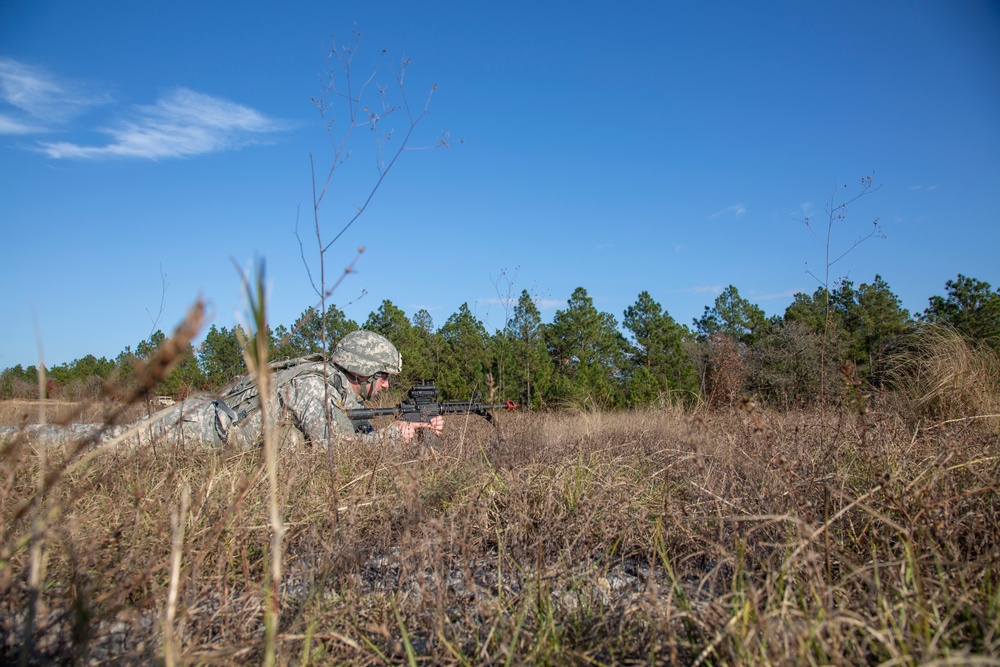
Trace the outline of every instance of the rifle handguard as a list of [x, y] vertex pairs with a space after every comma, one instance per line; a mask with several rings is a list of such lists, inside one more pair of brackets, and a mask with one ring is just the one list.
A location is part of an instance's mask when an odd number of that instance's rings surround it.
[[345, 411], [347, 417], [353, 421], [371, 419], [375, 417], [392, 415], [403, 420], [413, 422], [429, 422], [433, 416], [449, 414], [477, 414], [492, 422], [492, 410], [512, 411], [518, 407], [516, 403], [509, 400], [501, 404], [485, 404], [481, 402], [481, 395], [477, 394], [470, 401], [448, 402], [437, 402], [438, 390], [434, 383], [426, 382], [413, 386], [408, 392], [408, 398], [395, 406], [387, 408], [372, 408], [350, 409]]

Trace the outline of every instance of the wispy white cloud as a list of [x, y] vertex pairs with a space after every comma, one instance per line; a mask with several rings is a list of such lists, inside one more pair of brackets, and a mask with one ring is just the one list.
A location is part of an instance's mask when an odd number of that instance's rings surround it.
[[36, 134], [44, 130], [40, 125], [30, 124], [13, 116], [0, 113], [0, 135], [21, 135]]
[[910, 188], [912, 190], [917, 190], [932, 191], [940, 187], [936, 184], [932, 185], [911, 185]]
[[[534, 305], [541, 311], [556, 308], [561, 308], [566, 306], [568, 302], [566, 299], [557, 299], [533, 298]], [[488, 306], [496, 305], [513, 308], [518, 304], [519, 299], [513, 298], [503, 298], [491, 297], [491, 298], [476, 299], [476, 305], [480, 304]]]
[[502, 298], [494, 297], [489, 298], [479, 299], [475, 300], [477, 304], [484, 304], [488, 306], [493, 305], [512, 306], [517, 304], [518, 300], [512, 297], [506, 297]]
[[49, 131], [85, 112], [90, 108], [111, 102], [110, 96], [86, 84], [68, 81], [54, 75], [44, 68], [23, 63], [10, 58], [0, 56], [0, 134], [28, 134]]
[[684, 250], [687, 249], [688, 245], [686, 244], [674, 244], [673, 248], [676, 255], [677, 254], [678, 254]]
[[792, 297], [797, 293], [804, 292], [800, 289], [789, 289], [782, 292], [766, 294], [755, 294], [751, 295], [754, 300], [763, 301], [782, 299]]
[[535, 301], [536, 307], [541, 311], [556, 308], [565, 307], [568, 302], [564, 299], [561, 300], [557, 299], [539, 299]]
[[[180, 87], [171, 91], [151, 105], [137, 105], [126, 111], [117, 122], [96, 130], [109, 138], [105, 143], [87, 144], [69, 140], [54, 141], [44, 140], [36, 144], [37, 150], [55, 159], [91, 159], [112, 157], [146, 159], [183, 158], [232, 149], [268, 140], [274, 133], [287, 129], [287, 125], [241, 104]], [[38, 135], [69, 130], [68, 123], [92, 108], [112, 102], [112, 97], [92, 84], [64, 79], [39, 66], [27, 64], [7, 57], [0, 57], [0, 135]]]
[[720, 294], [725, 287], [724, 285], [720, 284], [715, 285], [701, 286], [697, 286], [684, 288], [680, 288], [679, 291], [688, 293], [701, 294], [707, 293], [714, 294]]
[[115, 126], [101, 130], [112, 138], [105, 145], [87, 145], [68, 142], [41, 143], [41, 150], [53, 158], [91, 159], [109, 157], [152, 159], [184, 158], [236, 148], [263, 141], [272, 134], [283, 129], [282, 123], [250, 108], [227, 100], [195, 92], [185, 88], [178, 88], [152, 105], [137, 106], [133, 115]]
[[734, 217], [738, 218], [742, 216], [746, 213], [746, 208], [744, 204], [738, 203], [727, 207], [710, 215], [710, 219], [715, 219], [724, 216], [732, 215]]
[[797, 209], [790, 211], [789, 216], [797, 220], [808, 220], [813, 214], [815, 209], [812, 202], [806, 201], [799, 205]]

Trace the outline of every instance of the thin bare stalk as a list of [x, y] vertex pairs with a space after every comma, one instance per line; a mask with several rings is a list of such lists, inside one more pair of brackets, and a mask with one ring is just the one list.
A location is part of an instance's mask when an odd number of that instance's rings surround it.
[[[27, 665], [34, 645], [35, 620], [38, 612], [38, 601], [43, 578], [45, 551], [44, 493], [46, 486], [45, 478], [47, 466], [47, 448], [44, 443], [38, 443], [37, 448], [36, 496], [37, 500], [35, 515], [32, 526], [31, 543], [29, 550], [29, 602], [22, 631], [22, 647], [19, 657], [19, 665]], [[45, 406], [46, 402], [46, 371], [42, 346], [39, 338], [38, 390], [40, 399], [40, 424], [46, 424]]]
[[[806, 272], [822, 285], [825, 295], [824, 329], [820, 350], [820, 401], [821, 419], [825, 420], [826, 412], [826, 365], [830, 331], [832, 324], [831, 291], [831, 268], [864, 242], [872, 238], [884, 238], [884, 234], [878, 218], [874, 220], [872, 230], [867, 234], [857, 239], [836, 257], [832, 257], [833, 247], [833, 231], [835, 223], [845, 220], [848, 206], [865, 196], [881, 189], [881, 184], [873, 188], [873, 179], [870, 175], [861, 179], [861, 189], [855, 196], [837, 205], [837, 188], [831, 195], [826, 210], [826, 225], [825, 234], [822, 238], [806, 216], [802, 221], [808, 229], [824, 248], [824, 272], [822, 281], [810, 271]], [[846, 184], [841, 187], [847, 188]]]
[[[327, 301], [354, 267], [364, 249], [360, 247], [356, 256], [332, 286], [327, 287], [326, 266], [327, 254], [338, 240], [364, 213], [402, 153], [407, 150], [415, 129], [428, 110], [436, 84], [432, 87], [422, 111], [415, 116], [411, 110], [404, 85], [405, 70], [410, 61], [404, 58], [398, 71], [390, 69], [400, 98], [401, 104], [390, 103], [387, 88], [376, 83], [376, 104], [368, 101], [370, 89], [384, 65], [381, 57], [371, 73], [357, 86], [352, 64], [361, 44], [361, 34], [355, 26], [352, 44], [341, 48], [334, 39], [328, 58], [328, 66], [321, 95], [313, 100], [327, 130], [333, 151], [330, 165], [321, 182], [317, 177], [314, 156], [309, 154], [312, 192], [313, 233], [315, 237], [319, 276], [318, 285], [305, 258], [304, 244], [295, 228], [302, 259], [313, 288], [320, 300], [321, 344], [324, 355], [329, 351], [327, 312]], [[367, 129], [375, 142], [377, 178], [353, 214], [330, 241], [325, 240], [320, 211], [336, 172], [350, 156], [353, 132], [360, 128]], [[330, 440], [326, 444], [334, 517], [339, 520], [337, 493], [336, 464], [333, 444], [334, 424], [327, 380], [327, 371], [324, 365], [324, 403], [327, 413], [327, 430]], [[382, 128], [402, 108], [407, 118], [403, 137], [386, 162], [385, 146], [394, 133], [394, 125], [384, 132]], [[342, 108], [342, 122], [337, 126], [345, 129], [337, 139], [334, 132], [338, 108]], [[448, 145], [443, 138], [435, 147]], [[337, 83], [342, 77], [343, 85]]]
[[180, 584], [180, 575], [183, 553], [185, 522], [190, 503], [190, 486], [186, 483], [182, 488], [180, 506], [178, 510], [171, 513], [171, 529], [172, 533], [170, 578], [167, 601], [163, 623], [164, 651], [164, 659], [167, 667], [172, 667], [178, 663], [179, 651], [175, 629], [176, 610]]
[[247, 367], [257, 384], [260, 398], [261, 422], [268, 487], [269, 526], [271, 534], [270, 549], [270, 568], [266, 570], [264, 586], [265, 600], [264, 612], [265, 630], [264, 665], [270, 667], [276, 664], [277, 633], [280, 616], [280, 592], [282, 577], [282, 558], [283, 540], [286, 530], [281, 515], [277, 474], [278, 442], [275, 434], [271, 412], [272, 400], [271, 375], [268, 363], [269, 345], [266, 306], [265, 268], [262, 261], [257, 267], [253, 284], [244, 276], [244, 287], [248, 308], [252, 323], [250, 340], [242, 340], [242, 350]]

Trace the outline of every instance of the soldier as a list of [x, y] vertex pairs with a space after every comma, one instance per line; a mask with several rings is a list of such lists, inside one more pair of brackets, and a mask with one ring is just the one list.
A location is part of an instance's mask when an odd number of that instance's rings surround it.
[[[361, 330], [347, 335], [338, 344], [326, 363], [321, 354], [270, 364], [272, 393], [268, 405], [272, 423], [289, 422], [310, 441], [329, 446], [335, 437], [358, 437], [369, 440], [397, 439], [409, 443], [419, 428], [428, 428], [439, 435], [444, 427], [443, 417], [437, 416], [428, 423], [396, 421], [382, 433], [374, 433], [366, 422], [353, 423], [346, 415], [345, 410], [365, 407], [363, 402], [389, 387], [389, 378], [402, 370], [401, 355], [387, 339], [373, 332]], [[137, 438], [139, 442], [162, 441], [213, 447], [228, 444], [252, 446], [260, 442], [262, 435], [259, 391], [252, 375], [239, 378], [223, 389], [219, 397], [193, 397], [135, 424], [107, 428], [99, 435], [103, 442], [122, 436]], [[66, 428], [50, 426], [32, 427], [30, 431], [46, 441], [95, 437], [98, 425], [74, 425]], [[16, 429], [0, 429], [1, 441]]]
[[[324, 379], [322, 359], [317, 355], [292, 363], [287, 370], [275, 370], [273, 384], [276, 388], [277, 407], [308, 440], [325, 443], [329, 438], [328, 424], [332, 421], [336, 431], [343, 435], [355, 433], [364, 436], [373, 432], [368, 422], [351, 422], [344, 411], [364, 407], [364, 402], [389, 387], [389, 377], [402, 371], [401, 356], [392, 343], [382, 336], [373, 332], [361, 330], [347, 335], [339, 342], [329, 359]], [[444, 425], [443, 417], [437, 416], [428, 423], [417, 423], [398, 420], [391, 425], [386, 434], [373, 434], [379, 437], [389, 436], [409, 443], [419, 428], [428, 428], [440, 436]], [[253, 386], [252, 378], [243, 378], [225, 394], [243, 405], [246, 401], [240, 398], [241, 387]], [[259, 433], [259, 410], [254, 409], [257, 402], [251, 401], [251, 419], [258, 419], [256, 429]]]

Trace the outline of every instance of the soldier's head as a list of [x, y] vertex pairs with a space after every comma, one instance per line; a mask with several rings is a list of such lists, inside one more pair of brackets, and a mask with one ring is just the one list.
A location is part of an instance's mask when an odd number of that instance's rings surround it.
[[360, 330], [350, 333], [341, 340], [335, 348], [330, 358], [331, 362], [346, 373], [360, 395], [370, 398], [380, 390], [388, 387], [389, 376], [400, 373], [402, 369], [401, 355], [391, 342], [384, 337], [371, 331]]

